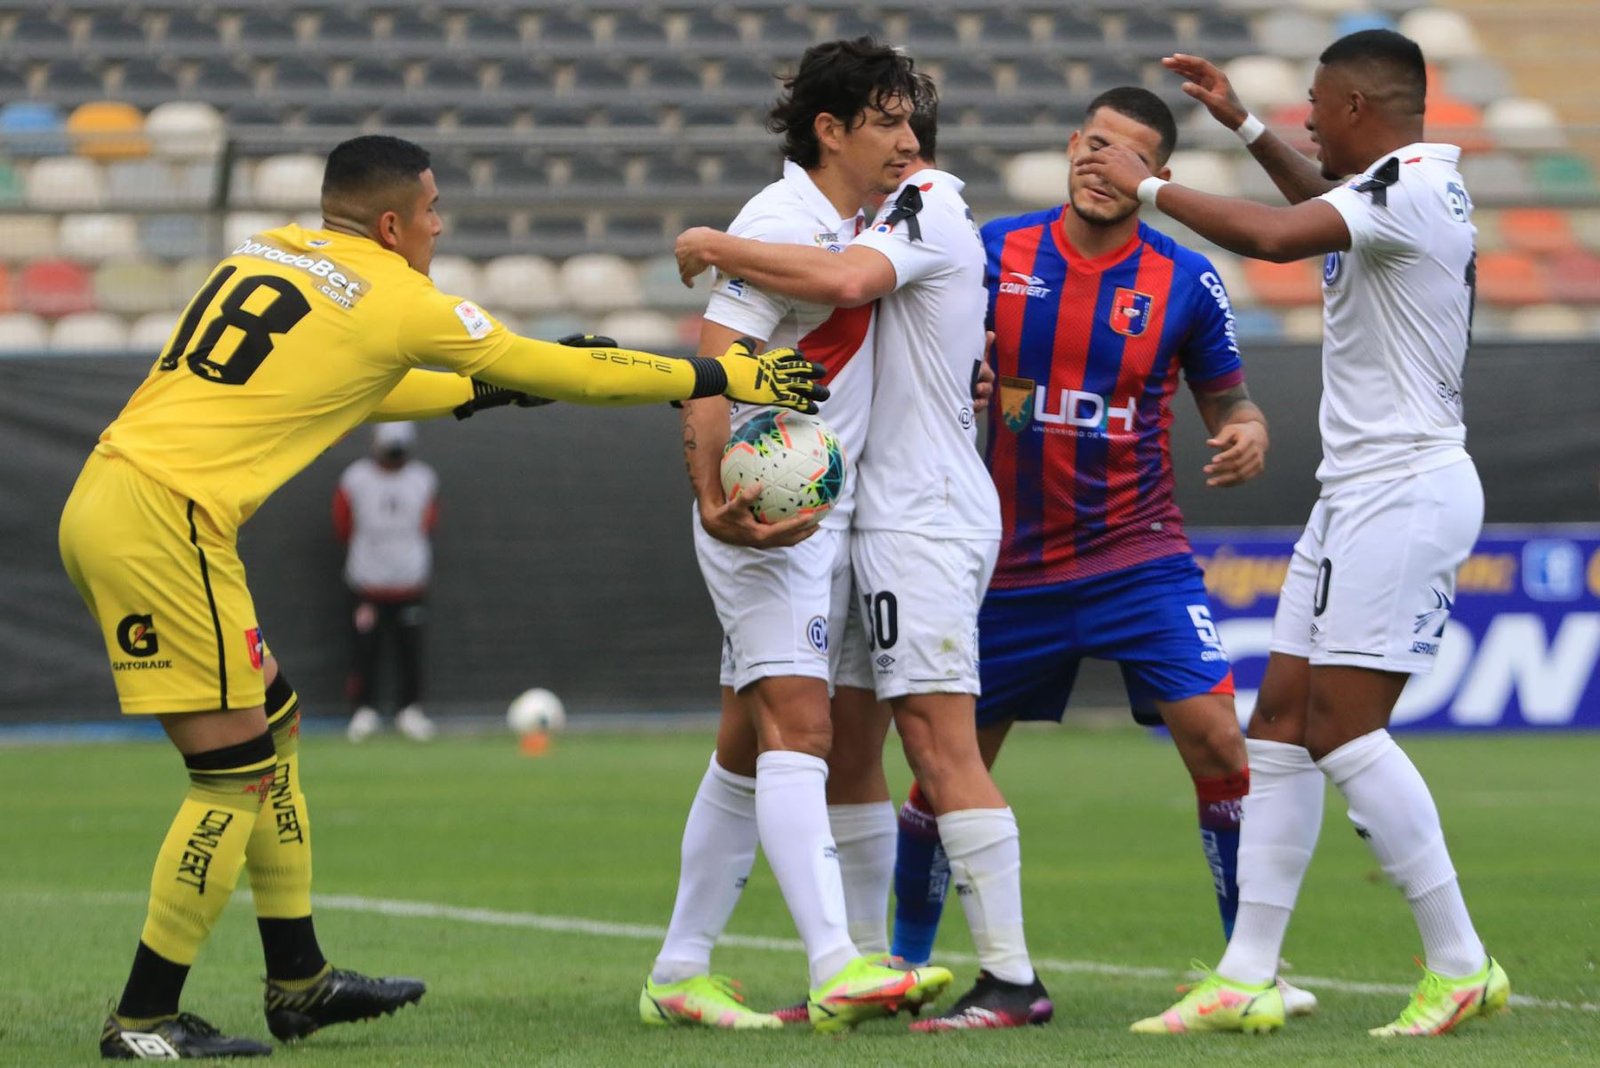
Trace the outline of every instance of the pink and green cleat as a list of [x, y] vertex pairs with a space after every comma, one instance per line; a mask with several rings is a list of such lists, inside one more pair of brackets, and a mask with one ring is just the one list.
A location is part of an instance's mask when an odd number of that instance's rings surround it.
[[641, 1020], [648, 1025], [689, 1025], [739, 1030], [750, 1029], [781, 1029], [784, 1023], [774, 1015], [757, 1012], [747, 1007], [735, 981], [720, 975], [699, 975], [675, 982], [658, 984], [648, 978], [640, 996], [639, 1005]]
[[928, 966], [915, 969], [900, 969], [882, 964], [882, 957], [857, 957], [830, 979], [811, 991], [807, 1004], [808, 1016], [815, 1030], [826, 1033], [843, 1031], [865, 1020], [894, 1015], [903, 1008], [916, 1009], [933, 1000], [953, 981], [953, 975], [947, 968]]
[[1238, 983], [1211, 972], [1200, 982], [1191, 987], [1177, 1003], [1159, 1015], [1140, 1020], [1131, 1025], [1131, 1032], [1146, 1034], [1179, 1034], [1213, 1032], [1269, 1033], [1282, 1027], [1285, 1019], [1283, 997], [1275, 980], [1260, 984]]
[[1482, 969], [1474, 975], [1458, 979], [1452, 979], [1426, 969], [1410, 1001], [1397, 1019], [1387, 1025], [1369, 1030], [1369, 1034], [1379, 1037], [1430, 1036], [1445, 1034], [1463, 1022], [1476, 1017], [1486, 1017], [1507, 1008], [1511, 988], [1506, 972], [1490, 957]]

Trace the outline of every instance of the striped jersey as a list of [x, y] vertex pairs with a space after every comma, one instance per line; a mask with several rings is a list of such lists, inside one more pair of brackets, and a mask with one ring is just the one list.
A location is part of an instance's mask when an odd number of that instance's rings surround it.
[[994, 350], [998, 403], [991, 405], [985, 457], [1001, 499], [1003, 539], [993, 587], [1012, 588], [1052, 584], [1111, 572], [1190, 550], [1174, 498], [1170, 445], [1171, 403], [1180, 371], [1195, 392], [1222, 391], [1244, 380], [1230, 303], [1222, 280], [1206, 258], [1142, 223], [1127, 245], [1092, 260], [1079, 255], [1066, 238], [1060, 207], [992, 221], [981, 229], [987, 257], [988, 321], [996, 336]]

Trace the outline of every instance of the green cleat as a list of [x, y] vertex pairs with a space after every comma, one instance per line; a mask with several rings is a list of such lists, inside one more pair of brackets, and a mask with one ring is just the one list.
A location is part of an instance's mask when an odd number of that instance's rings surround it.
[[775, 1015], [757, 1012], [746, 1006], [736, 982], [722, 975], [699, 975], [675, 982], [658, 984], [648, 978], [639, 998], [640, 1017], [645, 1024], [661, 1026], [674, 1024], [734, 1029], [782, 1029], [783, 1021]]
[[1285, 1018], [1283, 997], [1275, 980], [1257, 985], [1237, 983], [1210, 971], [1205, 979], [1191, 987], [1181, 999], [1162, 1014], [1137, 1021], [1129, 1027], [1132, 1032], [1146, 1034], [1180, 1034], [1206, 1032], [1242, 1032], [1252, 1034], [1264, 1034], [1282, 1028]]
[[1466, 1020], [1491, 1015], [1507, 1008], [1510, 991], [1509, 977], [1497, 962], [1490, 957], [1479, 972], [1466, 978], [1452, 979], [1426, 969], [1409, 1003], [1396, 1020], [1387, 1025], [1369, 1030], [1368, 1034], [1379, 1037], [1444, 1035]]
[[809, 1018], [815, 1030], [826, 1033], [840, 1032], [868, 1019], [894, 1015], [902, 1008], [917, 1009], [936, 998], [954, 979], [949, 969], [930, 965], [907, 970], [884, 965], [881, 957], [862, 956], [852, 961], [832, 978], [810, 992], [807, 1006]]

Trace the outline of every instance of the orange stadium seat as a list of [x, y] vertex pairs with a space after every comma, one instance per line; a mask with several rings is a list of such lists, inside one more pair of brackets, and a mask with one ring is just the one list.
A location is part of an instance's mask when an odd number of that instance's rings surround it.
[[1546, 263], [1551, 295], [1557, 301], [1571, 304], [1600, 305], [1600, 256], [1576, 248], [1554, 254]]
[[1488, 151], [1495, 147], [1494, 140], [1485, 127], [1482, 113], [1477, 107], [1434, 90], [1429, 94], [1424, 120], [1428, 139], [1459, 145], [1465, 153]]
[[1518, 306], [1544, 303], [1550, 299], [1550, 291], [1543, 272], [1533, 258], [1521, 252], [1506, 251], [1482, 253], [1477, 260], [1477, 294], [1485, 302], [1496, 305]]
[[1274, 263], [1262, 260], [1245, 260], [1244, 272], [1250, 288], [1260, 303], [1270, 306], [1298, 306], [1320, 304], [1322, 300], [1319, 266], [1308, 259], [1286, 263]]
[[1500, 232], [1506, 248], [1536, 254], [1545, 254], [1577, 249], [1578, 244], [1566, 213], [1557, 210], [1537, 208], [1508, 208], [1500, 213]]
[[79, 105], [67, 119], [67, 130], [77, 154], [99, 160], [139, 158], [148, 155], [150, 150], [149, 140], [144, 131], [145, 122], [144, 113], [132, 105], [121, 101], [95, 101]]
[[14, 303], [18, 309], [50, 317], [55, 317], [90, 310], [94, 307], [92, 277], [81, 265], [66, 260], [48, 259], [31, 262], [19, 272], [14, 287]]

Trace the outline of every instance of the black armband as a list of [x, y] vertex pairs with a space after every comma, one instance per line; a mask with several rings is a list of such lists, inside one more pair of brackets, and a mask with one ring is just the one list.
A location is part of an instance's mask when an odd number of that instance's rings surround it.
[[693, 368], [695, 375], [695, 385], [689, 399], [697, 399], [724, 395], [728, 387], [728, 378], [726, 370], [718, 359], [707, 357], [692, 357], [687, 360]]

